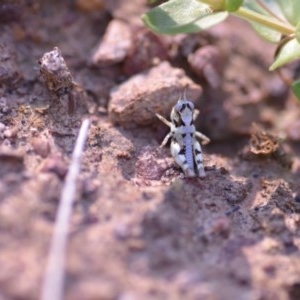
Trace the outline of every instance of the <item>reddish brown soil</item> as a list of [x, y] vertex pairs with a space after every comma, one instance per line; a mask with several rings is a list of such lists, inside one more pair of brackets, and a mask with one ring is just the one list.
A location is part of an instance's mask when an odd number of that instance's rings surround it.
[[[106, 66], [93, 66], [92, 57], [110, 20], [122, 16], [128, 20], [131, 12], [135, 16], [139, 14], [117, 1], [107, 1], [101, 9], [100, 1], [91, 2], [92, 9], [86, 8], [83, 1], [55, 1], [6, 1], [0, 9], [0, 102], [0, 299], [39, 299], [59, 199], [81, 121], [88, 116], [93, 119], [84, 153], [68, 243], [65, 294], [66, 299], [138, 300], [143, 299], [210, 299], [275, 300], [300, 299], [300, 207], [299, 160], [300, 146], [299, 105], [277, 77], [267, 71], [274, 47], [259, 39], [247, 24], [231, 19], [207, 32], [187, 37], [163, 37], [162, 54], [156, 52], [140, 53], [141, 63], [137, 63], [133, 54], [147, 44], [142, 44], [117, 63]], [[184, 69], [193, 81], [202, 86], [204, 93], [196, 102], [202, 113], [196, 127], [212, 139], [211, 143], [203, 148], [207, 175], [205, 179], [182, 179], [167, 147], [157, 150], [167, 130], [155, 117], [142, 127], [132, 121], [132, 126], [114, 125], [107, 112], [112, 88], [127, 80], [135, 73], [151, 67], [144, 58], [150, 54], [169, 61], [172, 66]], [[77, 108], [74, 115], [68, 115], [67, 102], [54, 99], [38, 76], [38, 60], [55, 46], [59, 47], [75, 80], [87, 94], [77, 93]], [[212, 63], [220, 79], [218, 87], [211, 88], [207, 73], [195, 75], [185, 56], [197, 48], [213, 45], [221, 57]], [[145, 37], [156, 42], [161, 44], [149, 32]], [[255, 121], [260, 129], [250, 129]], [[131, 19], [128, 26], [141, 26], [134, 23]], [[136, 43], [141, 43], [142, 36], [138, 36]]]

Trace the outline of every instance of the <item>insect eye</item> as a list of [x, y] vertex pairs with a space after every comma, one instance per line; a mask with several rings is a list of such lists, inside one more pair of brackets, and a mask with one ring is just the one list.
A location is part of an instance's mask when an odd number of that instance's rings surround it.
[[174, 106], [176, 107], [174, 107], [176, 112], [180, 112], [182, 110], [183, 104], [179, 103], [178, 103]]
[[192, 110], [194, 110], [194, 103], [193, 102], [189, 102], [188, 105], [188, 107]]

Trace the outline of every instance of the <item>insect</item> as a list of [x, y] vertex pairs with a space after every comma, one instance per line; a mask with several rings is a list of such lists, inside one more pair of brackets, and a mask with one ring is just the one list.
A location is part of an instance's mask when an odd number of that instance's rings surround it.
[[206, 176], [204, 168], [201, 146], [196, 138], [203, 140], [202, 144], [206, 144], [210, 142], [209, 138], [196, 130], [194, 123], [195, 120], [199, 114], [199, 110], [195, 109], [193, 102], [186, 99], [185, 92], [183, 98], [181, 96], [176, 104], [173, 108], [170, 115], [171, 122], [167, 120], [162, 116], [156, 113], [156, 116], [165, 124], [170, 127], [170, 131], [164, 139], [160, 146], [161, 147], [165, 146], [171, 137], [171, 153], [175, 161], [182, 169], [186, 177], [194, 177], [198, 175], [201, 179]]

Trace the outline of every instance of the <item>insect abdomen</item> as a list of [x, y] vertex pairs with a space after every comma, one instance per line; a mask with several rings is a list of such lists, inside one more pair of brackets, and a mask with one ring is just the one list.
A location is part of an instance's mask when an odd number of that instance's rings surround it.
[[185, 155], [188, 166], [191, 171], [194, 171], [194, 162], [193, 145], [193, 139], [189, 133], [184, 139], [185, 143]]

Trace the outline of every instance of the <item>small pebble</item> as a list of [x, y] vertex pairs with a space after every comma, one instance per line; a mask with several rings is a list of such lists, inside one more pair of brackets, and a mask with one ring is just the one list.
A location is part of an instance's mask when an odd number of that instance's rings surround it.
[[50, 152], [50, 146], [49, 141], [45, 138], [39, 137], [35, 137], [31, 139], [31, 145], [34, 151], [39, 155], [44, 158], [46, 158]]
[[115, 225], [114, 232], [115, 236], [119, 239], [124, 240], [130, 237], [130, 229], [128, 225], [129, 224], [122, 223], [118, 223]]
[[300, 141], [300, 120], [295, 120], [295, 121], [288, 125], [287, 130], [287, 134], [289, 139], [293, 141], [298, 142]]
[[52, 95], [59, 99], [66, 95], [68, 98], [68, 113], [73, 115], [75, 108], [76, 104], [74, 99], [73, 90], [79, 86], [74, 82], [71, 72], [70, 72], [59, 48], [55, 46], [52, 51], [45, 53], [39, 61], [40, 67], [40, 73], [48, 89]]
[[93, 56], [92, 61], [95, 65], [102, 66], [106, 66], [118, 63], [124, 60], [130, 49], [132, 45], [132, 41], [131, 32], [130, 28], [128, 24], [120, 20], [114, 19], [109, 24], [107, 28], [99, 46], [95, 52]]
[[63, 159], [61, 155], [59, 155], [57, 154], [47, 158], [43, 163], [41, 167], [41, 171], [44, 172], [50, 172], [55, 173], [58, 177], [63, 178], [64, 178], [68, 170], [68, 166], [64, 160]]
[[221, 82], [221, 74], [223, 67], [222, 59], [219, 51], [216, 47], [212, 46], [205, 46], [200, 48], [188, 57], [188, 61], [192, 69], [195, 73], [200, 79], [204, 78], [212, 88], [216, 88], [220, 86]]
[[52, 51], [45, 53], [39, 61], [40, 67], [40, 72], [49, 90], [50, 91], [55, 93], [60, 94], [63, 90], [72, 89], [73, 85], [73, 79], [71, 74], [67, 66], [59, 48], [55, 47]]
[[111, 97], [109, 105], [109, 116], [112, 122], [116, 124], [121, 124], [128, 127], [136, 125], [148, 125], [157, 121], [156, 113], [166, 116], [169, 116], [171, 110], [186, 87], [186, 91], [187, 97], [193, 101], [197, 101], [202, 92], [202, 88], [191, 80], [182, 69], [172, 67], [168, 62], [163, 62], [157, 66], [149, 70], [138, 74], [116, 87], [111, 92]]
[[158, 64], [162, 61], [167, 60], [168, 56], [168, 51], [167, 46], [163, 39], [157, 35], [150, 31], [143, 28], [137, 31], [134, 35], [132, 45], [126, 58], [124, 62], [124, 72], [129, 75], [132, 75], [148, 69]]

